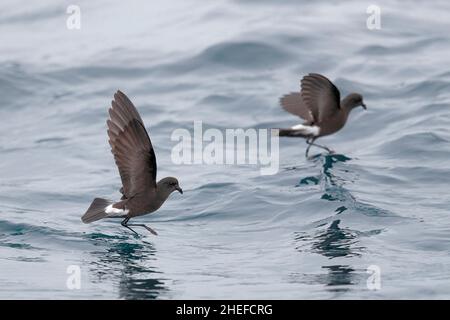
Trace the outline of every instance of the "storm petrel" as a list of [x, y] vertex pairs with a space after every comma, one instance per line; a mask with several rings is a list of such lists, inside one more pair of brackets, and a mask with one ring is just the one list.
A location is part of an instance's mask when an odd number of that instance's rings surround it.
[[357, 93], [352, 93], [348, 95], [342, 100], [340, 100], [340, 93], [336, 86], [328, 79], [322, 75], [314, 73], [310, 73], [301, 79], [301, 91], [288, 94], [284, 96], [280, 99], [281, 106], [287, 111], [305, 120], [304, 123], [285, 129], [279, 129], [279, 136], [297, 137], [305, 138], [308, 145], [305, 155], [307, 158], [310, 146], [315, 146], [326, 150], [332, 152], [329, 148], [314, 143], [317, 138], [332, 134], [340, 130], [345, 124], [348, 118], [350, 111], [356, 107], [361, 106], [366, 109], [362, 95]]
[[109, 112], [110, 118], [107, 122], [109, 142], [122, 182], [121, 192], [123, 197], [117, 202], [99, 198], [95, 198], [85, 214], [81, 218], [84, 223], [90, 223], [104, 218], [121, 217], [125, 219], [120, 224], [136, 233], [130, 226], [144, 227], [153, 234], [157, 234], [153, 229], [144, 224], [129, 224], [128, 221], [132, 218], [154, 212], [160, 208], [172, 192], [176, 190], [183, 193], [176, 178], [167, 176], [156, 183], [157, 169], [157, 162], [152, 144], [143, 122], [136, 108], [126, 95], [120, 91], [116, 92]]

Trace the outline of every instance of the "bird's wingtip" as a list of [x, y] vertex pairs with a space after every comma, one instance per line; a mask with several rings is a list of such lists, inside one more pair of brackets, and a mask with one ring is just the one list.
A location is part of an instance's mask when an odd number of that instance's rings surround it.
[[122, 90], [118, 89], [116, 93], [118, 95], [123, 97], [126, 96]]

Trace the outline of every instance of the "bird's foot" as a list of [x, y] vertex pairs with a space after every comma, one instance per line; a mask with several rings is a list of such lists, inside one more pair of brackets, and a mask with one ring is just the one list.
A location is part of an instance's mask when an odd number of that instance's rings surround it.
[[143, 225], [145, 229], [146, 229], [151, 233], [154, 235], [158, 235], [158, 233], [154, 230], [148, 226], [147, 225]]
[[311, 161], [321, 157], [323, 154], [319, 153], [318, 154], [314, 154], [310, 156], [307, 156], [306, 160], [307, 159], [309, 161]]
[[130, 226], [125, 225], [126, 228], [130, 230], [134, 233], [134, 235], [139, 237], [139, 235], [136, 231], [129, 227]]

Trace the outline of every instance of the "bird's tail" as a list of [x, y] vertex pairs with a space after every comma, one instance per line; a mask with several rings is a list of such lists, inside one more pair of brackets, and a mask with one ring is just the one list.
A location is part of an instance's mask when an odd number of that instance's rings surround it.
[[104, 218], [108, 216], [105, 210], [107, 206], [113, 203], [112, 201], [106, 199], [100, 198], [95, 198], [86, 212], [81, 218], [82, 222], [86, 223], [90, 223]]

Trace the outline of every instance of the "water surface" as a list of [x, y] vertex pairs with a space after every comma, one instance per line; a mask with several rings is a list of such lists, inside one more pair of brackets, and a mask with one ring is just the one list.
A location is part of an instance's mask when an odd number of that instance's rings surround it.
[[[449, 3], [443, 0], [434, 3], [378, 1], [382, 11], [382, 30], [366, 29], [366, 9], [372, 2], [348, 1], [344, 3], [277, 1], [164, 1], [117, 3], [80, 1], [81, 30], [66, 29], [66, 5], [57, 0], [38, 3], [6, 0], [0, 6], [0, 91], [2, 95], [0, 137], [0, 298], [150, 299], [201, 298], [311, 299], [450, 298], [450, 227], [448, 186], [450, 182], [450, 74]], [[299, 121], [279, 108], [277, 99], [286, 92], [298, 90], [300, 77], [310, 71], [325, 74], [336, 83], [343, 95], [356, 90], [364, 95], [368, 110], [356, 109], [345, 128], [337, 134], [320, 140], [334, 149], [337, 154], [304, 159], [305, 142], [297, 139], [280, 140], [280, 171], [274, 176], [261, 176], [256, 166], [175, 165], [171, 161], [171, 132], [177, 128], [193, 129], [193, 121], [201, 120], [208, 128], [265, 128], [295, 125]], [[121, 89], [135, 102], [150, 133], [157, 154], [159, 178], [169, 175], [178, 177], [185, 192], [183, 196], [174, 193], [159, 212], [140, 218], [159, 232], [157, 238], [140, 229], [141, 237], [135, 237], [115, 220], [85, 225], [79, 219], [95, 196], [119, 198], [120, 180], [107, 143], [106, 127], [107, 109], [115, 91]], [[81, 290], [69, 290], [66, 286], [68, 265], [81, 266]], [[381, 268], [381, 290], [371, 291], [366, 284], [370, 265]]]

